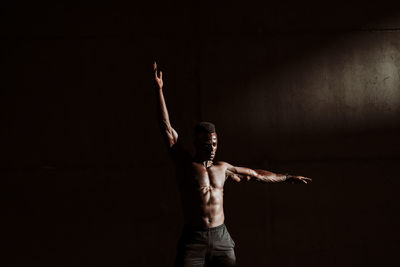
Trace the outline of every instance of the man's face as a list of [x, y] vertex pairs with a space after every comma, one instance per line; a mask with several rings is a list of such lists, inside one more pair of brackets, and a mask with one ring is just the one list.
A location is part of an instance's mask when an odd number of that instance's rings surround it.
[[218, 142], [216, 133], [197, 133], [195, 143], [197, 155], [200, 159], [205, 160], [213, 160], [215, 156]]

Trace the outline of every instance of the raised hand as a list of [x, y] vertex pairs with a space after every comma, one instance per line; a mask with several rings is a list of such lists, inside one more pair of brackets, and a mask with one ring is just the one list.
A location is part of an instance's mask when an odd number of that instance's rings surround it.
[[162, 73], [163, 72], [159, 71], [159, 77], [157, 71], [157, 66], [156, 62], [154, 62], [153, 67], [155, 74], [155, 80], [160, 89], [164, 88], [163, 87]]
[[287, 179], [286, 181], [290, 183], [304, 183], [306, 184], [312, 181], [312, 179], [307, 177], [291, 175], [287, 175]]

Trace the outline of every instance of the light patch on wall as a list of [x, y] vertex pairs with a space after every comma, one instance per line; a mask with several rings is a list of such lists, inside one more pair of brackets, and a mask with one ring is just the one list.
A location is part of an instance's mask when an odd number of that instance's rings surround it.
[[[255, 81], [249, 88], [244, 101], [254, 103], [247, 109], [253, 125], [273, 123], [272, 127], [267, 127], [288, 134], [335, 132], [362, 131], [391, 127], [397, 123], [400, 113], [400, 80], [399, 75], [400, 53], [396, 47], [400, 47], [400, 32], [363, 32], [350, 35], [322, 49], [292, 61], [287, 65], [279, 68], [273, 77], [268, 73], [268, 79]], [[274, 114], [275, 120], [269, 119], [270, 114]]]

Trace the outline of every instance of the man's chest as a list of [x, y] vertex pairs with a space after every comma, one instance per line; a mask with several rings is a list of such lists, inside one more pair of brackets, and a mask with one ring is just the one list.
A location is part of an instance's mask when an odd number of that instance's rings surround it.
[[192, 177], [199, 187], [210, 186], [214, 187], [215, 188], [223, 188], [223, 187], [225, 180], [225, 169], [222, 167], [217, 165], [213, 165], [207, 168], [201, 164], [197, 163], [192, 163], [191, 168]]

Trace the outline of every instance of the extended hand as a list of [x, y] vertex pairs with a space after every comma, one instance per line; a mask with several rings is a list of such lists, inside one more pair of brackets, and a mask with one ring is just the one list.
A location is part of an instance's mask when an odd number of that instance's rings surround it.
[[288, 177], [286, 181], [290, 183], [303, 183], [307, 184], [307, 183], [312, 181], [313, 180], [307, 177], [300, 176], [288, 175]]
[[157, 66], [156, 62], [154, 62], [153, 67], [155, 74], [155, 80], [161, 90], [163, 87], [162, 73], [160, 70], [159, 75], [158, 77], [157, 70]]

